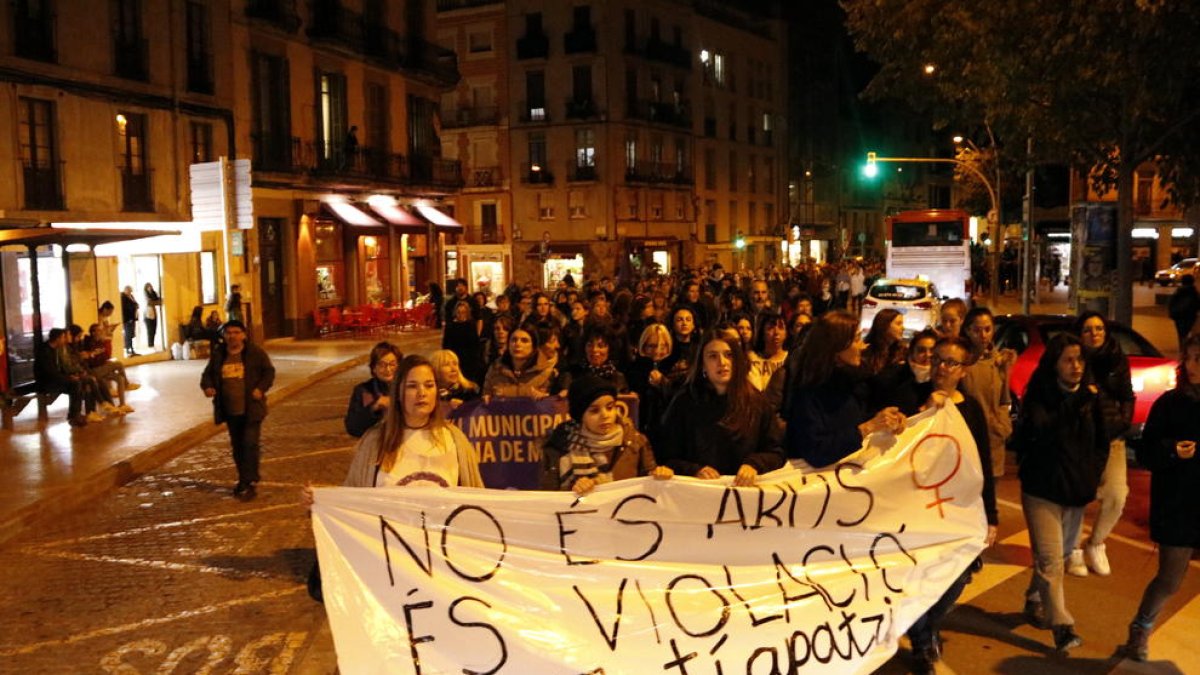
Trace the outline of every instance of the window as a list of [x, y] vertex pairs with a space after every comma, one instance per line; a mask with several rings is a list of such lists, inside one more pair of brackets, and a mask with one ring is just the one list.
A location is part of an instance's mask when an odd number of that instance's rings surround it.
[[631, 131], [627, 137], [625, 143], [625, 163], [627, 171], [632, 171], [636, 169], [637, 159], [637, 133]]
[[472, 31], [468, 33], [468, 51], [473, 54], [492, 52], [492, 35], [490, 30], [479, 30], [477, 31]]
[[139, 80], [147, 80], [147, 74], [148, 57], [142, 27], [142, 9], [140, 0], [114, 0], [113, 9], [114, 16], [113, 35], [115, 73], [120, 77]]
[[729, 190], [734, 191], [738, 190], [738, 171], [737, 156], [735, 151], [730, 151], [729, 158]]
[[738, 210], [738, 202], [735, 200], [730, 200], [728, 214], [729, 224], [731, 228], [731, 232], [735, 230], [738, 226], [737, 212]]
[[664, 210], [663, 206], [664, 196], [663, 192], [659, 191], [653, 191], [650, 198], [649, 217], [653, 220], [662, 220]]
[[680, 26], [676, 25], [672, 27], [673, 39], [673, 43], [675, 47], [682, 47], [682, 30]]
[[56, 122], [55, 102], [23, 97], [19, 99], [20, 117], [20, 152], [23, 170], [24, 208], [54, 210], [63, 209], [63, 199], [57, 154], [55, 126]]
[[318, 76], [318, 120], [319, 160], [342, 162], [344, 149], [342, 145], [348, 131], [347, 114], [346, 77], [337, 73], [321, 72]]
[[680, 221], [684, 220], [686, 215], [687, 199], [687, 195], [683, 193], [677, 193], [675, 201], [675, 220]]
[[530, 168], [533, 171], [538, 171], [545, 170], [547, 162], [546, 153], [546, 144], [545, 135], [541, 132], [530, 134], [528, 144], [528, 149]]
[[49, 62], [57, 61], [53, 2], [49, 0], [15, 0], [11, 3], [14, 22], [13, 27], [13, 37], [15, 44], [15, 54], [19, 57]]
[[765, 111], [762, 115], [762, 129], [764, 132], [768, 132], [772, 131], [772, 127], [771, 114]]
[[774, 159], [769, 157], [764, 157], [764, 172], [763, 191], [769, 194], [774, 193], [774, 184], [775, 180], [774, 169]]
[[535, 13], [529, 13], [525, 14], [525, 20], [526, 26], [525, 35], [530, 36], [543, 34], [543, 28], [542, 15], [539, 11]]
[[542, 121], [546, 120], [545, 99], [545, 79], [544, 72], [540, 70], [526, 71], [526, 83], [527, 113], [529, 121]]
[[570, 190], [568, 194], [569, 218], [585, 218], [587, 215], [584, 197], [584, 192], [577, 190]]
[[539, 191], [537, 194], [538, 218], [542, 220], [549, 220], [555, 218], [555, 209], [553, 201], [554, 193], [546, 191]]
[[624, 13], [625, 45], [627, 50], [632, 50], [636, 49], [636, 15], [633, 9], [625, 8]]
[[371, 152], [367, 158], [376, 165], [368, 168], [377, 173], [384, 173], [386, 157], [390, 150], [389, 128], [390, 116], [388, 104], [389, 96], [387, 86], [369, 81], [366, 85], [366, 104], [365, 108], [367, 128], [366, 143]]
[[717, 238], [716, 235], [717, 206], [715, 200], [706, 200], [705, 205], [705, 243], [715, 243]]
[[271, 55], [256, 53], [252, 56], [254, 66], [252, 85], [254, 158], [256, 167], [268, 170], [291, 169], [292, 141], [290, 122], [290, 100], [289, 67], [286, 59]]
[[199, 305], [217, 304], [216, 251], [201, 251], [199, 256], [200, 286], [200, 292]]
[[640, 202], [639, 196], [640, 194], [638, 190], [629, 190], [627, 194], [627, 216], [631, 219], [638, 219], [640, 207], [639, 200]]
[[595, 137], [593, 129], [577, 129], [575, 133], [575, 158], [576, 167], [595, 167]]
[[725, 58], [722, 53], [718, 52], [711, 55], [713, 66], [713, 79], [719, 86], [724, 86], [726, 82], [726, 75]]
[[573, 7], [573, 29], [577, 31], [586, 30], [591, 27], [591, 7], [587, 5]]
[[663, 145], [664, 141], [662, 135], [656, 134], [651, 137], [650, 158], [656, 171], [660, 169], [663, 162]]
[[332, 221], [318, 220], [314, 228], [315, 277], [319, 305], [324, 306], [342, 303], [344, 265], [342, 241], [343, 237], [340, 225]]
[[212, 71], [212, 55], [208, 6], [194, 0], [189, 0], [186, 5], [186, 52], [187, 84], [188, 90], [199, 93], [212, 94], [214, 90]]
[[774, 218], [774, 205], [770, 203], [765, 203], [763, 206], [763, 214], [764, 224], [768, 232], [774, 232], [776, 224]]
[[626, 70], [625, 83], [625, 91], [627, 108], [632, 114], [636, 112], [638, 97], [638, 74], [635, 69], [630, 68]]
[[677, 176], [682, 176], [685, 172], [687, 164], [686, 151], [686, 144], [683, 138], [676, 138], [675, 143], [674, 169]]
[[1153, 174], [1144, 175], [1139, 173], [1136, 178], [1135, 199], [1135, 215], [1146, 216], [1152, 213], [1152, 206], [1153, 184], [1154, 178]]
[[593, 96], [592, 77], [591, 65], [577, 65], [572, 68], [573, 82], [573, 99], [578, 102], [587, 101], [591, 101]]
[[150, 177], [147, 165], [146, 128], [146, 116], [141, 114], [122, 112], [117, 114], [117, 127], [119, 146], [119, 159], [118, 163], [122, 179], [123, 207], [125, 211], [153, 211], [152, 197], [150, 190]]
[[746, 221], [748, 230], [752, 233], [757, 232], [757, 203], [752, 201], [748, 205], [747, 221]]
[[735, 103], [730, 103], [728, 118], [728, 139], [732, 141], [737, 139], [737, 112]]
[[190, 122], [190, 146], [192, 163], [203, 163], [213, 161], [213, 128], [211, 124], [199, 122]]
[[660, 22], [657, 17], [652, 17], [650, 23], [650, 40], [653, 42], [660, 42], [660, 32], [661, 34]]
[[715, 190], [717, 181], [716, 161], [715, 157], [716, 151], [712, 148], [706, 148], [704, 151], [704, 171], [705, 189], [711, 190]]
[[752, 192], [756, 191], [756, 156], [750, 155], [747, 161], [747, 191]]

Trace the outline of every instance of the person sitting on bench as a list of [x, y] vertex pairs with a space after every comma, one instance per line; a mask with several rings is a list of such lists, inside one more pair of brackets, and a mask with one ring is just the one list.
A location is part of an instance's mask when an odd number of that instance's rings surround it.
[[[127, 404], [126, 393], [140, 388], [140, 384], [129, 381], [123, 364], [111, 358], [111, 341], [104, 341], [101, 336], [101, 326], [95, 323], [89, 326], [88, 336], [84, 337], [80, 346], [80, 355], [86, 368], [99, 382], [106, 393], [110, 392], [110, 386], [115, 384], [119, 403], [115, 412], [123, 414], [134, 412], [133, 408]], [[70, 329], [73, 337], [77, 327], [73, 325]]]
[[[85, 426], [88, 420], [80, 413], [85, 401], [82, 379], [69, 377], [61, 366], [60, 361], [61, 348], [66, 345], [67, 332], [60, 328], [54, 328], [49, 331], [46, 341], [39, 345], [35, 354], [35, 386], [39, 395], [68, 395], [68, 422], [73, 426]], [[88, 401], [88, 413], [94, 413], [94, 404]]]

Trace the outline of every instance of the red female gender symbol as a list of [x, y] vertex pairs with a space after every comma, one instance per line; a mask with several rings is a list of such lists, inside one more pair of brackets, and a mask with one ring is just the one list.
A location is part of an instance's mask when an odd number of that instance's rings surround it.
[[[941, 505], [946, 502], [953, 501], [953, 497], [942, 498], [939, 490], [956, 475], [961, 465], [962, 453], [957, 439], [952, 436], [944, 434], [929, 434], [918, 442], [910, 455], [910, 463], [914, 485], [919, 489], [926, 490], [932, 490], [936, 493], [934, 501], [926, 505], [926, 508], [937, 507], [940, 517], [945, 518], [944, 512]], [[950, 472], [938, 482], [927, 484], [922, 484], [918, 476], [918, 469], [916, 465], [916, 459], [922, 447], [926, 442], [936, 439], [946, 439], [951, 443], [955, 454], [955, 463]], [[933, 461], [924, 468], [929, 469], [936, 463], [945, 446], [938, 448]]]

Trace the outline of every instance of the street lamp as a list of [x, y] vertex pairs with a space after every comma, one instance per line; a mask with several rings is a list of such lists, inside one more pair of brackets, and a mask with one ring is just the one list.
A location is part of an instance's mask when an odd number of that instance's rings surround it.
[[[987, 189], [992, 208], [989, 214], [989, 223], [999, 225], [999, 201], [997, 191], [987, 176], [972, 164], [955, 158], [892, 157], [880, 156], [875, 153], [868, 153], [868, 167], [874, 167], [878, 162], [901, 163], [930, 163], [951, 164], [962, 167], [972, 172], [983, 184]], [[990, 294], [994, 305], [996, 300], [999, 273], [998, 266], [998, 250], [1000, 237], [996, 236], [993, 241], [994, 257], [991, 273]], [[996, 223], [990, 223], [994, 218]], [[868, 169], [864, 168], [864, 174]]]

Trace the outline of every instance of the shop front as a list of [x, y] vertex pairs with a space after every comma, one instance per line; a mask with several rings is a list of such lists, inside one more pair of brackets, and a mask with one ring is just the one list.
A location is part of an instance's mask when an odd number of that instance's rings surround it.
[[624, 241], [625, 258], [622, 262], [623, 268], [622, 272], [633, 278], [644, 278], [656, 275], [665, 275], [670, 274], [681, 265], [683, 258], [683, 243], [673, 237], [662, 238], [629, 238]]
[[493, 244], [465, 245], [458, 246], [454, 252], [461, 270], [471, 292], [484, 292], [490, 301], [495, 295], [504, 291], [511, 279], [511, 250], [507, 245]]

